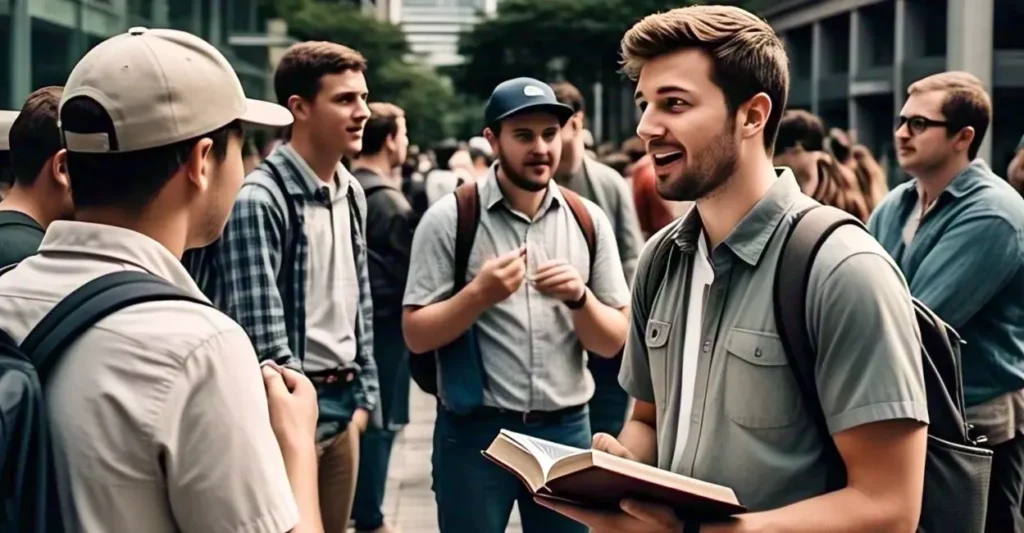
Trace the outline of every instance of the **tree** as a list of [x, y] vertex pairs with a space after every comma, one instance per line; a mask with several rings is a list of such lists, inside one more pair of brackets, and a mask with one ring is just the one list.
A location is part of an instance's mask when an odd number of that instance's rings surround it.
[[365, 13], [352, 3], [324, 0], [277, 0], [270, 6], [273, 13], [287, 21], [290, 34], [300, 40], [322, 40], [342, 44], [358, 51], [367, 59], [368, 67], [366, 75], [371, 101], [387, 101], [405, 109], [411, 142], [421, 144], [432, 144], [451, 135], [456, 126], [451, 117], [460, 116], [459, 107], [463, 103], [456, 97], [451, 81], [434, 70], [410, 60], [411, 50], [401, 28]]
[[[646, 15], [701, 2], [673, 0], [503, 0], [498, 6], [497, 16], [482, 22], [460, 36], [460, 53], [468, 59], [456, 78], [459, 89], [483, 98], [501, 81], [518, 76], [528, 76], [546, 79], [555, 74], [553, 64], [560, 59], [563, 65], [561, 74], [578, 85], [589, 84], [599, 80], [608, 81], [619, 78], [619, 47], [622, 36], [632, 25]], [[761, 0], [727, 0], [715, 2], [739, 5], [749, 8], [756, 7]]]

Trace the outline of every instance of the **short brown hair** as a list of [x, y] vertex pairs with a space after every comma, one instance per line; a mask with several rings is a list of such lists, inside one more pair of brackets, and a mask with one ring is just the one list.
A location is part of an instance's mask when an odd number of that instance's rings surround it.
[[358, 52], [348, 47], [335, 43], [323, 41], [308, 41], [292, 45], [282, 57], [275, 72], [274, 85], [279, 105], [286, 106], [291, 95], [296, 95], [308, 101], [313, 100], [319, 91], [321, 78], [326, 75], [343, 73], [350, 70], [365, 72], [367, 65], [366, 59]]
[[992, 118], [992, 104], [990, 96], [979, 79], [975, 76], [966, 72], [952, 71], [931, 75], [911, 84], [908, 90], [908, 95], [927, 92], [940, 91], [946, 93], [941, 111], [947, 123], [947, 131], [952, 136], [967, 127], [973, 127], [975, 136], [968, 150], [968, 158], [972, 160], [976, 157]]
[[772, 28], [762, 19], [738, 7], [726, 6], [700, 5], [673, 9], [664, 13], [649, 15], [634, 25], [624, 36], [621, 42], [623, 70], [633, 81], [637, 80], [644, 65], [648, 60], [683, 49], [694, 48], [702, 50], [710, 56], [713, 62], [712, 81], [723, 91], [728, 108], [732, 112], [758, 93], [766, 93], [771, 100], [772, 108], [765, 126], [764, 145], [769, 153], [773, 149], [778, 126], [787, 101], [789, 86], [788, 60], [783, 44]]
[[560, 81], [549, 84], [553, 91], [558, 102], [571, 107], [575, 113], [585, 112], [585, 100], [582, 94], [577, 87], [570, 83], [564, 81]]
[[9, 135], [12, 167], [15, 182], [19, 185], [28, 187], [33, 185], [47, 161], [51, 159], [62, 147], [61, 136], [58, 124], [58, 111], [64, 88], [57, 86], [51, 86], [36, 90], [28, 96], [17, 118], [12, 124]]
[[404, 111], [394, 104], [381, 102], [373, 102], [368, 105], [371, 115], [364, 127], [362, 149], [360, 155], [375, 155], [380, 153], [388, 137], [396, 135], [398, 131], [398, 119], [405, 116]]
[[776, 148], [780, 150], [785, 150], [799, 145], [808, 151], [823, 151], [826, 134], [823, 121], [817, 116], [807, 111], [798, 109], [794, 110], [787, 110], [780, 121], [777, 135]]

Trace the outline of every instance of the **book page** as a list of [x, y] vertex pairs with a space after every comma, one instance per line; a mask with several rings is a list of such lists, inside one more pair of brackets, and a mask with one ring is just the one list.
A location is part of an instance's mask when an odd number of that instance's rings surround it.
[[501, 429], [501, 433], [516, 444], [528, 451], [538, 461], [546, 481], [551, 470], [555, 463], [564, 458], [588, 452], [591, 450], [572, 447]]

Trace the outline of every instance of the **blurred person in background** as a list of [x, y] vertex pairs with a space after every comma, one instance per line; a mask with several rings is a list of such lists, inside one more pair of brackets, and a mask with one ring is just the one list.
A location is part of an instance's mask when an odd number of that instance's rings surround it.
[[18, 111], [0, 111], [0, 200], [5, 197], [13, 185], [13, 175], [11, 169], [10, 151], [8, 137], [9, 131], [13, 123], [18, 116]]
[[[586, 102], [581, 92], [569, 82], [556, 82], [550, 84], [558, 102], [572, 109], [573, 114], [561, 129], [562, 150], [561, 157], [554, 176], [557, 183], [590, 200], [603, 210], [613, 228], [618, 253], [627, 284], [631, 284], [644, 242], [630, 192], [620, 174], [613, 169], [586, 156], [585, 151], [584, 125]], [[595, 393], [589, 403], [590, 424], [592, 433], [618, 434], [625, 422], [630, 397], [618, 382], [618, 374], [621, 367], [621, 356], [613, 358], [590, 357], [587, 363], [595, 382]]]
[[384, 520], [383, 506], [389, 462], [396, 433], [409, 421], [410, 376], [407, 350], [402, 337], [401, 323], [402, 299], [408, 273], [411, 246], [416, 219], [415, 213], [401, 190], [402, 178], [396, 171], [406, 161], [409, 142], [404, 111], [393, 104], [377, 102], [369, 104], [371, 115], [364, 128], [362, 151], [353, 159], [352, 172], [367, 196], [366, 231], [368, 262], [374, 317], [373, 355], [377, 364], [381, 400], [378, 406], [383, 422], [380, 428], [372, 426], [363, 434], [360, 445], [358, 482], [352, 514], [357, 532], [394, 533]]
[[451, 139], [447, 139], [435, 145], [432, 150], [434, 156], [433, 168], [425, 171], [424, 181], [428, 205], [432, 205], [441, 198], [452, 192], [462, 183], [463, 179], [451, 169], [450, 163], [451, 159], [459, 149], [458, 143]]
[[806, 111], [800, 110], [787, 110], [781, 119], [773, 161], [775, 165], [792, 169], [802, 191], [821, 203], [842, 209], [866, 223], [870, 213], [853, 171], [838, 162], [835, 157], [825, 150], [825, 128], [820, 118]]
[[1007, 169], [1007, 180], [1019, 193], [1024, 194], [1024, 136], [1022, 136], [1016, 148], [1015, 153]]
[[886, 173], [873, 156], [867, 147], [856, 142], [853, 136], [839, 128], [831, 128], [826, 139], [826, 145], [828, 150], [836, 159], [838, 163], [853, 171], [857, 184], [870, 214], [889, 192]]
[[54, 86], [42, 88], [30, 94], [11, 128], [8, 136], [14, 185], [0, 204], [0, 268], [10, 266], [36, 253], [43, 239], [46, 228], [54, 221], [71, 218], [73, 213], [69, 179], [63, 154], [60, 131], [58, 125], [58, 108], [63, 92], [63, 88]]
[[608, 155], [601, 159], [602, 163], [614, 169], [618, 174], [622, 176], [630, 189], [632, 188], [632, 182], [630, 177], [626, 176], [626, 172], [628, 168], [632, 163], [631, 159], [625, 154], [616, 152]]

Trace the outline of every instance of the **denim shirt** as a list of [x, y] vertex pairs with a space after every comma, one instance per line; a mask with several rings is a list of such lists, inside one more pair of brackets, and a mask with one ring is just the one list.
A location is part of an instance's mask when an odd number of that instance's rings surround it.
[[965, 402], [970, 407], [1024, 387], [1024, 271], [1022, 267], [1024, 244], [1024, 199], [981, 160], [976, 160], [957, 175], [935, 201], [934, 205], [924, 216], [909, 246], [904, 244], [903, 231], [909, 217], [914, 216], [920, 202], [917, 181], [912, 180], [895, 188], [878, 207], [869, 221], [869, 229], [898, 263], [910, 285], [911, 293], [958, 331], [966, 342], [962, 349]]

